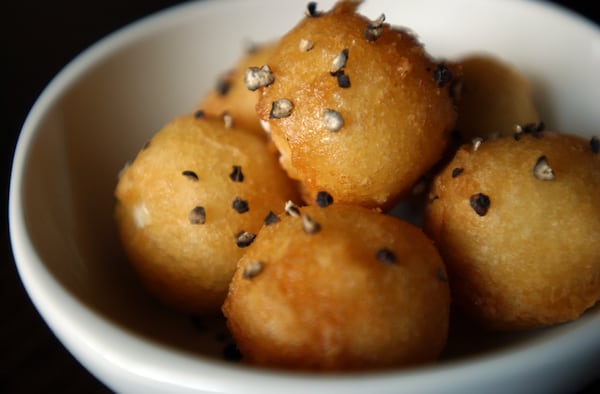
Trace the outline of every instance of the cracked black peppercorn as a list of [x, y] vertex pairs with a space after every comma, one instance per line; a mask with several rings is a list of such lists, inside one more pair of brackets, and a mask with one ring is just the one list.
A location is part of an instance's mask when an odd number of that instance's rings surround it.
[[317, 205], [321, 207], [325, 207], [332, 204], [333, 202], [333, 197], [328, 192], [324, 191], [319, 191], [316, 196], [316, 200]]
[[396, 263], [397, 260], [394, 252], [387, 248], [380, 248], [382, 249], [378, 249], [375, 255], [377, 259], [378, 260], [385, 263], [391, 264]]
[[490, 198], [486, 195], [482, 193], [478, 193], [470, 196], [470, 204], [473, 209], [477, 215], [481, 216], [485, 216], [490, 206]]

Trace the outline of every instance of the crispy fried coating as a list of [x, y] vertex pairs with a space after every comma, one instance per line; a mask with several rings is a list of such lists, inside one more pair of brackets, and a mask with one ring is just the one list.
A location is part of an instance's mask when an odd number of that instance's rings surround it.
[[245, 72], [250, 66], [259, 68], [265, 65], [276, 44], [269, 42], [253, 47], [239, 58], [233, 68], [221, 76], [216, 83], [214, 88], [209, 91], [196, 106], [196, 110], [202, 110], [209, 116], [222, 116], [226, 113], [230, 115], [236, 128], [250, 131], [264, 139], [265, 133], [261, 125], [256, 112], [256, 106], [258, 99], [258, 91], [248, 89], [245, 80]]
[[278, 208], [287, 200], [296, 196], [295, 188], [280, 167], [275, 156], [269, 152], [263, 140], [245, 131], [226, 127], [221, 120], [180, 116], [159, 131], [120, 176], [115, 193], [117, 198], [116, 218], [124, 247], [135, 270], [151, 294], [174, 309], [198, 315], [215, 314], [219, 312], [235, 267], [252, 235], [257, 233], [270, 210]]
[[267, 63], [275, 79], [272, 84], [262, 87], [257, 109], [259, 118], [269, 125], [273, 141], [281, 153], [280, 161], [291, 177], [301, 181], [313, 200], [316, 193], [323, 190], [329, 192], [336, 201], [371, 207], [389, 208], [408, 190], [421, 175], [440, 159], [456, 119], [452, 86], [460, 70], [450, 64], [434, 60], [413, 35], [404, 30], [391, 27], [380, 18], [370, 20], [356, 12], [359, 1], [340, 1], [328, 12], [313, 11], [279, 41]]
[[473, 138], [480, 137], [486, 139], [514, 134], [516, 127], [541, 121], [533, 99], [532, 89], [529, 80], [514, 66], [492, 55], [474, 54], [462, 58], [457, 61], [462, 67], [461, 87], [458, 102], [458, 116], [456, 127], [465, 142], [470, 142]]
[[536, 130], [460, 148], [453, 160], [434, 179], [425, 216], [425, 231], [436, 243], [447, 265], [454, 303], [469, 316], [488, 328], [496, 330], [515, 330], [535, 328], [573, 320], [600, 299], [600, 250], [597, 245], [600, 233], [600, 156], [592, 143], [579, 136]]
[[433, 244], [420, 229], [393, 217], [361, 207], [335, 204], [322, 207], [315, 205], [289, 209], [270, 224], [262, 228], [253, 244], [239, 262], [223, 309], [230, 329], [245, 360], [256, 365], [302, 370], [363, 370], [411, 365], [434, 361], [443, 349], [447, 335], [450, 298], [444, 264]]

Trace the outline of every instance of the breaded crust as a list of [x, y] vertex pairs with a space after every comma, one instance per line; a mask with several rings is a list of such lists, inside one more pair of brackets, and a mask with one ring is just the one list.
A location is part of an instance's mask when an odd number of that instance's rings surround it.
[[464, 146], [434, 180], [426, 209], [425, 231], [436, 243], [447, 265], [454, 303], [469, 316], [491, 329], [512, 330], [541, 327], [575, 319], [600, 299], [600, 250], [597, 242], [600, 238], [600, 156], [590, 143], [581, 137], [560, 133], [535, 131], [483, 142], [476, 148], [470, 145]]

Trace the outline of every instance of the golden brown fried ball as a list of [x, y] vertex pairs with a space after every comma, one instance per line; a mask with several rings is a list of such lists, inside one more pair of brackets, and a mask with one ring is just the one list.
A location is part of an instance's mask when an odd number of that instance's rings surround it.
[[244, 81], [246, 70], [250, 67], [261, 67], [266, 64], [267, 60], [270, 56], [275, 45], [274, 43], [267, 43], [254, 46], [240, 58], [231, 70], [220, 77], [214, 88], [210, 90], [197, 106], [197, 109], [203, 111], [209, 116], [219, 117], [226, 113], [232, 116], [234, 127], [250, 131], [265, 139], [265, 133], [259, 121], [256, 111], [256, 106], [258, 98], [258, 91], [252, 91], [248, 89]]
[[335, 201], [373, 207], [390, 207], [428, 169], [440, 159], [456, 117], [451, 88], [457, 71], [432, 59], [415, 37], [403, 30], [391, 28], [381, 17], [372, 21], [355, 12], [359, 2], [342, 0], [330, 12], [320, 12], [310, 8], [307, 16], [280, 40], [268, 62], [273, 81], [262, 87], [257, 109], [259, 118], [268, 123], [273, 141], [282, 155], [280, 161], [290, 176], [301, 181], [313, 197], [321, 190], [330, 193]]
[[355, 370], [402, 366], [434, 361], [446, 343], [450, 302], [445, 267], [435, 247], [420, 229], [396, 218], [361, 207], [334, 203], [328, 206], [287, 207], [287, 213], [273, 218], [271, 224], [262, 228], [253, 244], [239, 262], [223, 310], [227, 318], [227, 323], [245, 360], [257, 365], [303, 370]]
[[458, 117], [456, 126], [465, 142], [470, 142], [473, 138], [480, 137], [485, 139], [514, 134], [516, 126], [538, 123], [541, 121], [534, 102], [530, 83], [516, 67], [492, 55], [477, 54], [464, 57], [458, 61], [462, 68], [461, 88], [458, 102]]
[[236, 264], [271, 209], [277, 209], [287, 200], [296, 196], [290, 181], [280, 167], [275, 156], [269, 153], [263, 140], [245, 131], [225, 127], [221, 120], [182, 116], [175, 119], [158, 132], [121, 175], [115, 193], [117, 198], [116, 217], [124, 247], [134, 268], [149, 291], [166, 305], [181, 311], [199, 315], [217, 313], [220, 309]]
[[549, 132], [533, 131], [461, 148], [451, 162], [434, 180], [425, 217], [425, 231], [435, 241], [447, 266], [454, 303], [469, 316], [487, 328], [501, 330], [514, 330], [541, 327], [575, 319], [600, 299], [600, 203], [600, 157], [597, 138], [590, 142], [578, 136]]

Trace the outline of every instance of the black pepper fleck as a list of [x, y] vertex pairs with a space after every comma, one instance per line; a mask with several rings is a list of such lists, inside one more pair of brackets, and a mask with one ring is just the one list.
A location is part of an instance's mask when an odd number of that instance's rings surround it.
[[217, 83], [215, 87], [216, 91], [219, 96], [226, 96], [230, 90], [231, 86], [231, 82], [227, 79], [226, 78], [222, 78], [217, 81]]
[[264, 65], [261, 67], [250, 67], [246, 69], [244, 76], [244, 82], [248, 90], [253, 91], [257, 90], [258, 88], [268, 86], [274, 82], [275, 78], [268, 65]]
[[264, 266], [263, 262], [259, 261], [254, 261], [245, 266], [242, 273], [242, 277], [249, 280], [255, 277], [262, 272]]
[[325, 109], [323, 113], [323, 117], [322, 118], [324, 125], [328, 130], [332, 132], [336, 132], [340, 130], [344, 125], [344, 120], [340, 113], [332, 109]]
[[545, 129], [545, 123], [542, 121], [539, 122], [529, 123], [521, 125], [516, 125], [515, 128], [514, 138], [516, 141], [520, 140], [521, 134], [524, 133], [529, 134], [533, 137], [538, 139], [542, 137], [542, 133]]
[[333, 59], [330, 71], [331, 74], [334, 75], [342, 70], [346, 65], [348, 58], [349, 52], [349, 48], [345, 48]]
[[269, 116], [272, 119], [279, 119], [284, 118], [290, 116], [293, 108], [293, 103], [288, 99], [283, 98], [277, 100], [272, 103], [272, 107]]
[[320, 224], [316, 222], [313, 218], [306, 214], [305, 214], [303, 215], [302, 216], [302, 223], [303, 231], [308, 234], [313, 234], [318, 233], [321, 229], [321, 228]]
[[234, 165], [233, 167], [232, 165], [232, 171], [229, 175], [229, 178], [234, 182], [240, 182], [240, 183], [244, 181], [244, 176], [242, 171], [242, 167], [238, 165]]
[[264, 224], [268, 226], [278, 223], [281, 219], [272, 211], [269, 211], [269, 212], [264, 219]]
[[284, 207], [285, 213], [286, 215], [294, 217], [299, 217], [300, 215], [300, 210], [298, 206], [291, 201], [287, 201], [285, 204], [285, 209]]
[[237, 247], [242, 248], [244, 248], [250, 246], [253, 242], [256, 236], [255, 234], [249, 232], [243, 231], [239, 233], [238, 233], [236, 237], [236, 243]]
[[383, 33], [383, 23], [385, 20], [385, 15], [381, 14], [375, 21], [369, 23], [366, 28], [364, 33], [364, 37], [369, 41], [376, 41]]
[[375, 256], [379, 261], [390, 264], [396, 263], [397, 260], [394, 252], [387, 248], [379, 248], [376, 253]]
[[341, 88], [350, 88], [351, 85], [349, 75], [345, 74], [343, 70], [340, 70], [332, 75], [336, 77], [338, 85]]
[[309, 2], [307, 5], [306, 11], [305, 12], [307, 16], [312, 17], [317, 17], [321, 15], [321, 12], [317, 10], [317, 2]]
[[326, 207], [332, 204], [333, 202], [333, 198], [328, 192], [324, 191], [319, 191], [316, 196], [316, 202], [318, 206], [322, 207]]
[[443, 88], [447, 84], [452, 81], [453, 76], [451, 72], [444, 63], [439, 63], [433, 71], [433, 77], [439, 88]]
[[452, 178], [455, 178], [459, 176], [464, 170], [463, 168], [457, 167], [453, 169], [451, 174]]
[[533, 174], [536, 179], [544, 181], [550, 181], [555, 179], [555, 175], [553, 170], [549, 164], [546, 156], [542, 155], [537, 160], [534, 166], [533, 170]]
[[187, 178], [194, 181], [198, 181], [199, 179], [197, 175], [194, 171], [188, 170], [184, 170], [186, 171], [182, 171], [182, 175]]
[[595, 136], [590, 139], [590, 146], [593, 153], [599, 153], [600, 151], [600, 137], [596, 136]]
[[249, 211], [249, 205], [247, 201], [242, 199], [238, 197], [236, 197], [232, 202], [232, 208], [236, 211], [241, 214], [246, 212]]
[[485, 216], [490, 206], [490, 198], [486, 195], [482, 193], [478, 193], [470, 196], [470, 204], [473, 209], [477, 215], [481, 216]]
[[307, 52], [314, 48], [314, 42], [308, 39], [301, 39], [299, 43], [299, 47], [300, 51], [305, 52]]
[[191, 224], [204, 224], [206, 221], [206, 215], [205, 208], [201, 206], [195, 206], [190, 212], [189, 216], [189, 220]]
[[232, 128], [234, 124], [234, 119], [232, 115], [228, 112], [226, 111], [222, 114], [222, 118], [224, 123], [224, 127], [228, 129]]

